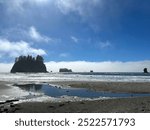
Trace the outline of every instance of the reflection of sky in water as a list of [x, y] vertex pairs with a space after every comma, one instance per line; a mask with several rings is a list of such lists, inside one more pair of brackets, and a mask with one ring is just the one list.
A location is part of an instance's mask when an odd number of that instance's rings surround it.
[[104, 92], [98, 92], [83, 88], [59, 88], [58, 86], [44, 85], [30, 84], [26, 84], [28, 85], [16, 85], [19, 87], [24, 90], [31, 92], [35, 92], [44, 93], [46, 95], [53, 97], [58, 97], [66, 95], [69, 96], [74, 96], [87, 98], [91, 98], [106, 97], [131, 97], [146, 96], [150, 96], [150, 94], [146, 94], [140, 93], [136, 94], [130, 93], [120, 93]]

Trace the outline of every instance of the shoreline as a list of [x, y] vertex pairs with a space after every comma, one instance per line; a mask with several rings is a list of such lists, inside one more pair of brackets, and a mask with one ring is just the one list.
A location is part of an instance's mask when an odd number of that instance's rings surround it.
[[[105, 99], [101, 99], [76, 101], [69, 101], [53, 102], [49, 101], [43, 102], [28, 102], [18, 103], [16, 104], [12, 103], [13, 109], [9, 106], [7, 110], [0, 112], [6, 112], [13, 113], [11, 112], [22, 113], [54, 113], [68, 113], [66, 112], [75, 113], [98, 113], [125, 113], [143, 113], [150, 112], [150, 97], [130, 97], [128, 98]], [[65, 81], [61, 82], [47, 82], [47, 84], [52, 84], [57, 85], [66, 86], [78, 88], [87, 88], [96, 91], [107, 91], [117, 93], [117, 92], [126, 93], [150, 93], [150, 83], [148, 82], [100, 82], [74, 81]], [[5, 93], [5, 90], [10, 89], [6, 84], [14, 84], [11, 82], [0, 82], [0, 90], [2, 94], [3, 90]], [[24, 82], [24, 84], [29, 83], [29, 84], [32, 82]], [[3, 107], [3, 105], [0, 106]]]

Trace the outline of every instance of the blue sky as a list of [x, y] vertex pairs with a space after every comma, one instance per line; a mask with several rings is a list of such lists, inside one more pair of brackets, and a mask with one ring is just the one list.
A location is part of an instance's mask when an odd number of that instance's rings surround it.
[[[81, 61], [98, 63], [101, 62], [136, 62], [141, 61], [145, 62], [150, 60], [149, 52], [150, 44], [150, 7], [149, 9], [150, 1], [148, 0], [80, 0], [0, 0], [0, 63], [12, 63], [14, 60], [14, 58], [20, 55], [35, 55], [39, 54], [43, 56], [46, 62], [54, 61], [55, 62], [74, 62]], [[147, 66], [149, 67], [149, 63]]]

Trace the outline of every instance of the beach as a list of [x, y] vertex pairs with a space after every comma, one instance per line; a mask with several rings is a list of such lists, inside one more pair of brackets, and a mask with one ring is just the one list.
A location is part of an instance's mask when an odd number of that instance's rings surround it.
[[[37, 101], [17, 103], [13, 103], [13, 100], [9, 105], [9, 106], [6, 110], [1, 112], [7, 112], [12, 113], [10, 112], [23, 113], [149, 113], [150, 111], [150, 97], [127, 97], [125, 98], [113, 98], [109, 99], [109, 98], [100, 99], [80, 100], [68, 101], [70, 100], [64, 101], [66, 100], [62, 101], [53, 102], [49, 100], [50, 101]], [[47, 82], [50, 84], [58, 85], [63, 87], [64, 86], [68, 86], [78, 88], [85, 88], [85, 87], [94, 91], [107, 91], [116, 93], [120, 92], [121, 93], [150, 93], [150, 83], [148, 82], [100, 82], [76, 81], [63, 81], [59, 82]], [[10, 87], [5, 84], [11, 84], [8, 82], [0, 82], [0, 92], [4, 91]], [[5, 103], [0, 105], [2, 109], [2, 106], [6, 104]], [[12, 109], [10, 104], [14, 104], [13, 105]], [[8, 102], [7, 105], [8, 107]]]
[[106, 82], [102, 81], [67, 81], [63, 82], [51, 82], [54, 84], [63, 85], [61, 86], [66, 85], [73, 87], [82, 88], [86, 88], [91, 89], [95, 91], [104, 91], [117, 92], [121, 92], [125, 93], [123, 92], [132, 93], [150, 93], [150, 82], [115, 82], [109, 81], [111, 82], [105, 81]]
[[21, 113], [149, 113], [150, 111], [150, 97], [141, 97], [139, 98], [134, 98], [116, 99], [99, 100], [87, 101], [68, 102], [55, 103], [47, 102], [30, 102], [22, 103], [17, 106], [17, 110], [14, 112]]

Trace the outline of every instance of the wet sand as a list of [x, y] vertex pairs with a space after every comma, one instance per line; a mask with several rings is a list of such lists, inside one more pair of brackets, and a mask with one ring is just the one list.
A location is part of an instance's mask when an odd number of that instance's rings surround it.
[[149, 113], [150, 111], [150, 97], [141, 97], [139, 98], [132, 98], [116, 99], [98, 100], [90, 101], [86, 101], [68, 102], [55, 103], [47, 102], [31, 102], [18, 104], [17, 109], [15, 112], [18, 113]]
[[[6, 112], [29, 113], [36, 113], [34, 112], [41, 113], [91, 113], [119, 113], [143, 113], [150, 112], [150, 97], [138, 97], [134, 98], [130, 97], [130, 98], [110, 99], [104, 99], [85, 101], [77, 101], [73, 102], [69, 101], [65, 102], [56, 102], [58, 103], [50, 102], [27, 102], [14, 105], [13, 111], [12, 111], [11, 107], [10, 109], [5, 111]], [[67, 81], [63, 82], [50, 82], [50, 84], [54, 84], [63, 86], [67, 85], [73, 87], [88, 88], [97, 91], [104, 91], [128, 93], [150, 93], [150, 83], [126, 82], [76, 82], [72, 82]], [[4, 86], [5, 84], [4, 82], [0, 82], [0, 91], [6, 89]]]
[[97, 82], [99, 81], [95, 82], [79, 81], [66, 81], [64, 82], [53, 82], [53, 84], [60, 85], [66, 85], [72, 87], [82, 88], [86, 88], [96, 91], [118, 92], [127, 93], [150, 93], [150, 82]]

